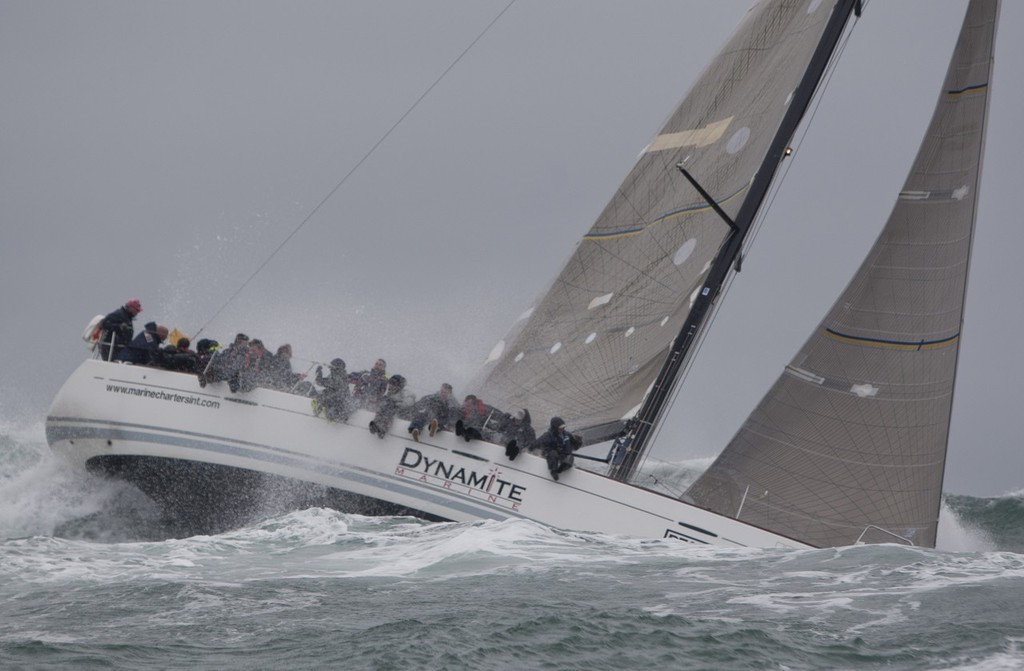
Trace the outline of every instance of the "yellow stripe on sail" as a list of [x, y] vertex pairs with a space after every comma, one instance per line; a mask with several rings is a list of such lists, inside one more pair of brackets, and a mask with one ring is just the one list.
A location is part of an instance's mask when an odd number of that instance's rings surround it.
[[985, 92], [987, 89], [987, 83], [965, 87], [958, 90], [951, 90], [946, 92], [946, 97], [951, 98], [957, 98], [969, 95]]

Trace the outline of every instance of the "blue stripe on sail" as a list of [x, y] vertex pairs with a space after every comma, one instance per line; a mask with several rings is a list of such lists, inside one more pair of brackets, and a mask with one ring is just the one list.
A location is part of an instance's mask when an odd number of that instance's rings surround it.
[[985, 83], [968, 86], [957, 90], [951, 90], [946, 92], [946, 96], [954, 97], [979, 92], [987, 89], [987, 82]]
[[828, 328], [823, 329], [829, 336], [847, 342], [890, 348], [913, 350], [929, 349], [941, 347], [951, 344], [959, 338], [959, 333], [946, 338], [928, 341], [924, 340], [918, 341], [903, 341], [869, 338], [844, 334]]
[[[652, 226], [676, 218], [691, 214], [713, 210], [709, 204], [696, 204], [677, 209], [666, 213], [656, 218], [650, 223], [627, 229], [602, 233], [590, 233], [581, 238], [585, 241], [605, 240], [631, 236], [642, 232]], [[745, 191], [749, 185], [745, 185], [719, 202], [719, 206], [726, 203]]]

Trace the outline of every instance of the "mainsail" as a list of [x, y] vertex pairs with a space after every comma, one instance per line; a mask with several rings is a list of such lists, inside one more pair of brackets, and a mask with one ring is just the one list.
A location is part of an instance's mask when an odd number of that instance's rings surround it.
[[625, 421], [635, 416], [655, 381], [680, 353], [671, 349], [685, 328], [690, 339], [717, 294], [725, 269], [716, 280], [715, 262], [743, 239], [684, 178], [677, 166], [685, 168], [730, 219], [747, 211], [749, 226], [799, 119], [855, 4], [854, 0], [766, 0], [750, 10], [739, 28], [641, 155], [638, 161], [540, 302], [521, 316], [520, 322], [492, 353], [478, 389], [483, 399], [505, 409], [528, 408], [535, 417], [563, 416], [574, 429], [589, 430], [590, 439], [611, 437], [621, 432]]
[[707, 509], [818, 546], [839, 546], [862, 542], [906, 542], [933, 547], [935, 542], [970, 254], [974, 229], [999, 0], [972, 0], [927, 134], [890, 218], [861, 268], [825, 318], [712, 466], [683, 497]]

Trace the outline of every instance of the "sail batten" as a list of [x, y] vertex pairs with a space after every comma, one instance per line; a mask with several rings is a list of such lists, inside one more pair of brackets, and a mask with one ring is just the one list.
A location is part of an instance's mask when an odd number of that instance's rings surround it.
[[972, 0], [925, 138], [890, 217], [860, 269], [825, 318], [715, 462], [686, 492], [685, 499], [708, 509], [817, 546], [902, 541], [934, 547], [976, 211], [998, 5], [998, 0]]

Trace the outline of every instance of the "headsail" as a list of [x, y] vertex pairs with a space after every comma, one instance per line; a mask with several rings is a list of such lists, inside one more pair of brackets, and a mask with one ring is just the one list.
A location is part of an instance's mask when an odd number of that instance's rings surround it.
[[713, 263], [730, 238], [731, 228], [686, 181], [675, 166], [682, 164], [731, 218], [744, 209], [754, 212], [763, 195], [751, 188], [778, 142], [779, 130], [797, 91], [819, 51], [825, 32], [844, 25], [854, 0], [766, 0], [749, 11], [740, 27], [652, 141], [540, 302], [525, 314], [517, 328], [495, 348], [479, 389], [482, 397], [502, 408], [528, 407], [535, 417], [563, 416], [576, 429], [592, 429], [592, 436], [609, 437], [621, 430], [623, 419], [634, 415], [670, 355], [670, 347], [695, 307], [704, 311], [715, 295], [703, 293]]
[[710, 510], [818, 546], [840, 546], [859, 542], [910, 542], [933, 547], [935, 542], [968, 269], [975, 220], [999, 0], [972, 0], [927, 134], [889, 220], [862, 266], [832, 309], [713, 465], [689, 490], [684, 498]]

